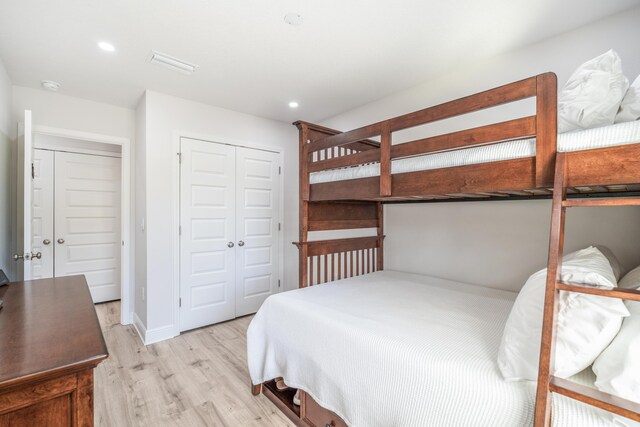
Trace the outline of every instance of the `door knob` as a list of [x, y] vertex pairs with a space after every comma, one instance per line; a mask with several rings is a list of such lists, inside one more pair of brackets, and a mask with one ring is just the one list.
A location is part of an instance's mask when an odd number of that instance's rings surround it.
[[49, 245], [51, 243], [49, 239], [44, 239], [43, 242], [44, 245]]
[[58, 238], [60, 239], [57, 239], [57, 242], [60, 244], [62, 244], [66, 241], [62, 238]]
[[242, 245], [243, 247], [245, 243], [241, 240], [238, 242], [238, 246], [242, 247]]
[[37, 258], [35, 259], [41, 259], [42, 255], [42, 253], [41, 252], [33, 253], [32, 251], [31, 255], [31, 259]]
[[21, 259], [24, 259], [24, 255], [18, 254], [17, 253], [13, 255], [14, 262], [15, 261], [17, 261]]
[[227, 246], [230, 248], [234, 247], [234, 243], [232, 242], [228, 242]]

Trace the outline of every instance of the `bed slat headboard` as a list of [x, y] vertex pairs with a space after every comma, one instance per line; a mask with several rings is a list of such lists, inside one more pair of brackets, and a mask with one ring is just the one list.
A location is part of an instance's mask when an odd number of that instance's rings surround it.
[[306, 268], [303, 271], [303, 277], [301, 277], [301, 287], [311, 286], [375, 272], [383, 269], [381, 247], [382, 237], [373, 236], [367, 237], [313, 241], [296, 244], [306, 259], [301, 260]]

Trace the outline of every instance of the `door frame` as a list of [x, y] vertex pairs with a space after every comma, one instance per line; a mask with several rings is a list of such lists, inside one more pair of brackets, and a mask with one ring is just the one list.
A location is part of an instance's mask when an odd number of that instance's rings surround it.
[[172, 167], [173, 229], [173, 264], [174, 268], [173, 283], [173, 294], [174, 298], [173, 311], [173, 336], [181, 335], [180, 326], [180, 309], [179, 305], [180, 293], [180, 237], [179, 233], [180, 221], [180, 175], [181, 169], [178, 155], [182, 138], [192, 139], [210, 143], [214, 143], [272, 152], [278, 154], [281, 171], [279, 175], [280, 199], [278, 220], [282, 225], [278, 238], [279, 250], [278, 274], [281, 285], [276, 293], [281, 293], [284, 288], [284, 226], [283, 222], [284, 214], [284, 149], [279, 147], [208, 134], [202, 134], [186, 131], [173, 131], [173, 152], [177, 155]]
[[131, 153], [130, 140], [127, 138], [59, 128], [37, 125], [33, 125], [33, 133], [43, 135], [116, 145], [121, 146], [121, 249], [120, 253], [121, 257], [121, 324], [126, 325], [132, 323], [132, 315], [135, 296], [132, 292], [133, 288], [130, 283], [131, 271], [131, 262], [130, 258], [131, 250], [131, 199], [130, 195], [131, 183]]

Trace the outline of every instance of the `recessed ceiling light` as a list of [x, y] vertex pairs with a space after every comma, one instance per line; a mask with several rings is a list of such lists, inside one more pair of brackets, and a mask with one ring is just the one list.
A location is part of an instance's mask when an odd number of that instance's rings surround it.
[[298, 108], [299, 104], [299, 103], [295, 101], [290, 101], [292, 102], [288, 102], [290, 103], [288, 104], [290, 108]]
[[284, 22], [292, 26], [299, 26], [303, 23], [303, 19], [301, 15], [300, 14], [292, 13], [287, 13], [284, 18]]
[[57, 82], [49, 80], [42, 80], [41, 83], [42, 87], [47, 90], [55, 92], [58, 91], [61, 85]]
[[114, 52], [115, 50], [115, 46], [107, 42], [105, 42], [103, 41], [98, 43], [98, 47], [103, 50], [107, 52]]

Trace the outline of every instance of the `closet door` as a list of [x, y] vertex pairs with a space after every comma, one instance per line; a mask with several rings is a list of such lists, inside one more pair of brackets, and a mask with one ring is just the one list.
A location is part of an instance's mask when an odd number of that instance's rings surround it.
[[94, 302], [100, 302], [119, 299], [121, 290], [120, 277], [120, 255], [121, 251], [120, 218], [121, 159], [101, 156], [55, 152], [55, 243], [55, 277], [85, 274]]
[[181, 330], [191, 329], [234, 318], [235, 310], [235, 148], [231, 146], [183, 138], [181, 144], [180, 219], [181, 232], [180, 241], [180, 322]]
[[271, 152], [237, 147], [236, 152], [236, 163], [237, 167], [236, 180], [237, 189], [236, 206], [237, 225], [236, 230], [237, 247], [236, 278], [236, 317], [256, 312], [267, 297], [278, 291], [279, 271], [279, 216], [280, 199], [279, 154]]
[[34, 253], [42, 253], [40, 258], [31, 258], [31, 279], [50, 278], [54, 276], [54, 159], [54, 152], [36, 149], [33, 156], [32, 213], [32, 224], [31, 229], [32, 241], [31, 248]]

